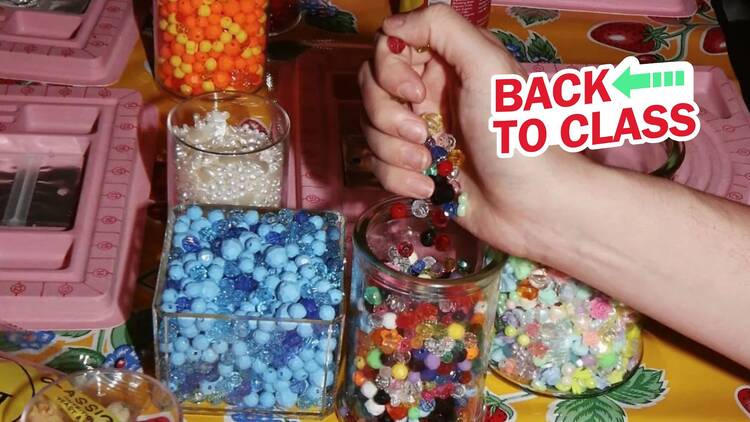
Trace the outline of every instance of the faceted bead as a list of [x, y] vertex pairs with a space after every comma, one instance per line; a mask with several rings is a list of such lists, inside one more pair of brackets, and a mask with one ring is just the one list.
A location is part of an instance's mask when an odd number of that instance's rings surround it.
[[444, 177], [448, 177], [450, 175], [454, 168], [452, 162], [449, 160], [441, 160], [443, 161], [439, 161], [436, 165], [437, 174]]
[[465, 155], [460, 149], [456, 148], [455, 147], [448, 155], [448, 159], [453, 165], [454, 166], [458, 168], [462, 166], [464, 164], [465, 160]]
[[456, 216], [457, 214], [457, 206], [456, 202], [449, 202], [445, 204], [443, 204], [442, 209], [444, 213], [448, 216]]
[[[449, 236], [445, 234], [439, 234], [435, 239], [435, 248], [439, 251], [444, 252], [442, 251], [447, 251], [451, 246], [451, 241]], [[447, 264], [446, 266], [446, 270], [448, 268]]]
[[428, 176], [434, 176], [438, 174], [438, 169], [437, 165], [434, 164], [425, 170], [424, 174]]
[[406, 258], [412, 256], [410, 255], [414, 252], [414, 248], [411, 243], [404, 241], [398, 243], [397, 248], [399, 255]]
[[428, 148], [436, 145], [436, 142], [434, 138], [430, 137], [428, 137], [424, 144]]
[[399, 54], [406, 48], [406, 44], [401, 38], [389, 36], [387, 40], [387, 44], [390, 51], [394, 54]]
[[438, 176], [432, 178], [435, 183], [435, 187], [432, 195], [430, 198], [433, 204], [440, 205], [444, 204], [453, 200], [455, 196], [455, 191], [452, 185], [443, 177]]
[[373, 402], [374, 401], [379, 404], [384, 405], [390, 403], [391, 399], [389, 395], [383, 390], [378, 390], [378, 391], [373, 398]]
[[396, 219], [406, 218], [408, 215], [408, 210], [405, 204], [401, 203], [402, 202], [397, 202], [391, 206], [390, 210], [391, 218]]
[[369, 303], [373, 305], [379, 305], [382, 301], [382, 297], [380, 292], [378, 288], [373, 286], [370, 286], [365, 289], [364, 296], [365, 300]]
[[435, 208], [432, 212], [431, 219], [434, 226], [438, 228], [446, 228], [449, 222], [449, 218], [443, 210], [439, 208]]
[[411, 209], [413, 215], [418, 218], [426, 218], [429, 213], [430, 207], [427, 202], [423, 200], [417, 199], [412, 202]]
[[533, 300], [537, 298], [538, 294], [538, 289], [532, 286], [528, 280], [529, 279], [523, 279], [518, 285], [516, 290], [519, 295], [520, 296], [528, 300]]
[[428, 229], [426, 230], [420, 234], [420, 240], [421, 244], [428, 247], [433, 245], [435, 239], [436, 233], [434, 229]]
[[431, 137], [444, 131], [444, 126], [443, 119], [441, 115], [437, 113], [425, 113], [420, 116], [424, 119], [427, 124], [428, 133], [429, 133]]
[[429, 148], [433, 162], [437, 162], [443, 159], [448, 156], [448, 153], [446, 149], [442, 147], [438, 146], [434, 146]]
[[460, 272], [464, 273], [468, 272], [469, 268], [469, 263], [465, 260], [462, 259], [457, 262], [457, 268]]
[[456, 140], [454, 136], [446, 133], [442, 133], [435, 140], [436, 144], [444, 148], [448, 151], [452, 151], [456, 145]]

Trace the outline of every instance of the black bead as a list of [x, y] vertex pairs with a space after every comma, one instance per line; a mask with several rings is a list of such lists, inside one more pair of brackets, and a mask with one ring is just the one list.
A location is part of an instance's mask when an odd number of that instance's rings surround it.
[[413, 372], [420, 372], [424, 370], [425, 369], [425, 365], [423, 361], [418, 359], [411, 359], [408, 363], [408, 365], [409, 369]]
[[382, 354], [381, 357], [381, 361], [383, 365], [391, 367], [392, 366], [397, 362], [395, 358], [392, 354]]
[[451, 201], [455, 198], [455, 191], [452, 185], [448, 182], [446, 178], [442, 177], [434, 177], [433, 180], [435, 183], [435, 188], [431, 197], [431, 202], [436, 205], [442, 205]]
[[390, 403], [390, 397], [388, 393], [387, 393], [383, 390], [378, 390], [373, 399], [376, 403], [381, 405], [385, 405]]
[[463, 321], [466, 317], [466, 315], [463, 311], [457, 310], [452, 315], [452, 319], [455, 321], [459, 322]]
[[390, 416], [388, 413], [385, 412], [379, 416], [377, 420], [379, 422], [395, 422]]
[[454, 358], [453, 361], [457, 363], [466, 360], [467, 356], [467, 352], [465, 349], [461, 349], [457, 351], [454, 350], [453, 354]]
[[437, 411], [438, 410], [433, 410], [427, 417], [427, 421], [430, 422], [446, 422], [450, 420], [442, 413]]
[[434, 244], [434, 240], [436, 236], [436, 233], [434, 229], [428, 229], [421, 233], [420, 238], [422, 245], [428, 247], [433, 245]]

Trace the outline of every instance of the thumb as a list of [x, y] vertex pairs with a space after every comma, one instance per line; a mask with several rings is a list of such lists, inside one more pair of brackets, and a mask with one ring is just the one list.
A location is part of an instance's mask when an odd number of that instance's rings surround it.
[[390, 16], [384, 21], [382, 29], [386, 35], [400, 38], [413, 47], [429, 46], [432, 51], [440, 56], [454, 68], [462, 80], [469, 80], [477, 76], [486, 76], [496, 73], [518, 73], [520, 67], [504, 48], [493, 42], [478, 29], [447, 5], [438, 4], [410, 13]]

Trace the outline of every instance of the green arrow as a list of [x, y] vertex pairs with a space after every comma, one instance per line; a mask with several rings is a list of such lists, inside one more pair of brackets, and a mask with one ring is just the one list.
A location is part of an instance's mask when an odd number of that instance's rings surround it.
[[684, 71], [670, 72], [656, 72], [640, 74], [632, 74], [630, 66], [623, 71], [623, 73], [613, 82], [613, 86], [629, 98], [631, 97], [631, 91], [637, 89], [666, 87], [679, 86], [684, 86]]

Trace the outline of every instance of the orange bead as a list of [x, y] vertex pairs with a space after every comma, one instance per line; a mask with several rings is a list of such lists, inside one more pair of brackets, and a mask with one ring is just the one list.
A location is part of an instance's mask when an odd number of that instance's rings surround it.
[[234, 62], [234, 68], [239, 70], [243, 70], [247, 68], [248, 64], [247, 61], [240, 57], [233, 58]]
[[408, 408], [399, 406], [395, 407], [390, 405], [386, 405], [386, 410], [389, 416], [394, 420], [406, 419], [408, 412]]
[[233, 40], [224, 46], [224, 52], [230, 56], [234, 57], [238, 56], [241, 52], [241, 48], [239, 42], [235, 40]]
[[484, 324], [484, 321], [485, 319], [483, 314], [478, 314], [478, 313], [473, 315], [470, 321], [471, 324], [482, 325]]
[[190, 73], [185, 79], [186, 82], [191, 85], [195, 88], [195, 86], [199, 86], [202, 82], [202, 80], [199, 75], [198, 75], [194, 73]]
[[184, 45], [179, 43], [175, 41], [176, 42], [171, 43], [171, 50], [174, 55], [177, 55], [181, 56], [185, 53], [185, 49]]
[[233, 19], [235, 23], [241, 25], [245, 23], [247, 19], [245, 15], [241, 13], [239, 13], [235, 15]]
[[167, 43], [170, 43], [175, 40], [175, 37], [170, 34], [167, 32], [163, 32], [162, 35], [163, 41]]
[[248, 35], [257, 35], [258, 32], [260, 28], [260, 24], [256, 21], [250, 21], [246, 23], [245, 28]]
[[209, 57], [209, 55], [205, 53], [199, 52], [198, 51], [195, 55], [196, 61], [199, 63], [203, 64]]
[[248, 63], [247, 68], [248, 72], [253, 73], [257, 72], [259, 67], [259, 64], [251, 61], [251, 62]]
[[203, 0], [191, 0], [191, 4], [194, 9], [196, 9], [200, 7], [203, 3]]
[[213, 2], [210, 6], [210, 7], [212, 14], [216, 15], [220, 15], [222, 13], [223, 7], [221, 3], [217, 2]]
[[259, 18], [265, 15], [265, 11], [264, 8], [257, 8], [255, 11], [255, 15]]
[[191, 64], [191, 65], [195, 63], [196, 59], [194, 55], [191, 55], [186, 53], [181, 56], [181, 58], [183, 63]]
[[166, 87], [171, 88], [175, 88], [175, 82], [173, 78], [171, 77], [167, 77], [169, 78], [164, 79], [163, 83]]
[[219, 25], [221, 20], [221, 17], [217, 14], [213, 14], [209, 16], [208, 17], [208, 21], [210, 25]]
[[194, 41], [197, 43], [199, 43], [205, 39], [205, 34], [202, 28], [201, 28], [196, 25], [196, 26], [191, 28], [188, 32], [188, 37], [189, 35], [190, 40]]
[[197, 62], [192, 65], [193, 67], [193, 72], [198, 74], [202, 74], [205, 73], [205, 67], [202, 61], [201, 62]]
[[184, 25], [189, 29], [193, 28], [197, 26], [197, 19], [195, 16], [191, 15], [192, 16], [187, 16], [184, 20]]
[[213, 50], [208, 53], [208, 56], [212, 58], [217, 59], [220, 57], [221, 57], [222, 53], [219, 53]]
[[209, 21], [207, 17], [205, 17], [201, 16], [197, 18], [197, 26], [201, 28], [205, 28], [209, 25]]
[[232, 58], [226, 55], [224, 55], [219, 58], [218, 63], [218, 69], [222, 71], [227, 71], [227, 72], [232, 70], [234, 62], [233, 62]]
[[177, 11], [177, 3], [171, 2], [167, 4], [167, 9], [169, 13], [176, 13]]
[[173, 73], [173, 68], [172, 66], [165, 62], [159, 66], [159, 70], [161, 74], [163, 79], [165, 79], [171, 77]]
[[168, 58], [172, 56], [172, 52], [170, 48], [166, 45], [162, 45], [160, 49], [159, 50], [159, 56], [163, 58]]
[[168, 17], [169, 13], [169, 11], [166, 6], [162, 6], [160, 7], [159, 8], [159, 12], [160, 16], [165, 18]]
[[178, 6], [178, 12], [184, 16], [188, 16], [192, 14], [194, 9], [193, 8], [191, 4], [190, 0], [181, 0], [177, 2]]
[[472, 360], [474, 359], [478, 356], [479, 352], [479, 351], [477, 347], [472, 345], [473, 346], [469, 346], [466, 350], [467, 354], [467, 358], [468, 360]]
[[222, 29], [219, 25], [215, 25], [213, 24], [208, 27], [207, 27], [205, 31], [205, 35], [206, 39], [213, 41], [218, 40], [221, 35], [222, 31]]
[[360, 386], [366, 381], [366, 377], [362, 371], [357, 370], [353, 375], [353, 380], [355, 384], [355, 385]]
[[240, 7], [242, 12], [245, 13], [252, 12], [255, 7], [255, 2], [252, 0], [240, 0]]
[[231, 17], [236, 15], [236, 14], [240, 12], [240, 3], [235, 0], [230, 0], [225, 3], [223, 7], [223, 11], [224, 15]]
[[533, 300], [537, 298], [538, 294], [538, 289], [532, 286], [528, 280], [529, 279], [524, 279], [518, 284], [517, 289], [517, 293], [522, 297], [528, 300]]
[[230, 81], [230, 77], [228, 72], [219, 70], [219, 71], [215, 72], [214, 79], [214, 83], [217, 89], [223, 89], [229, 86]]

